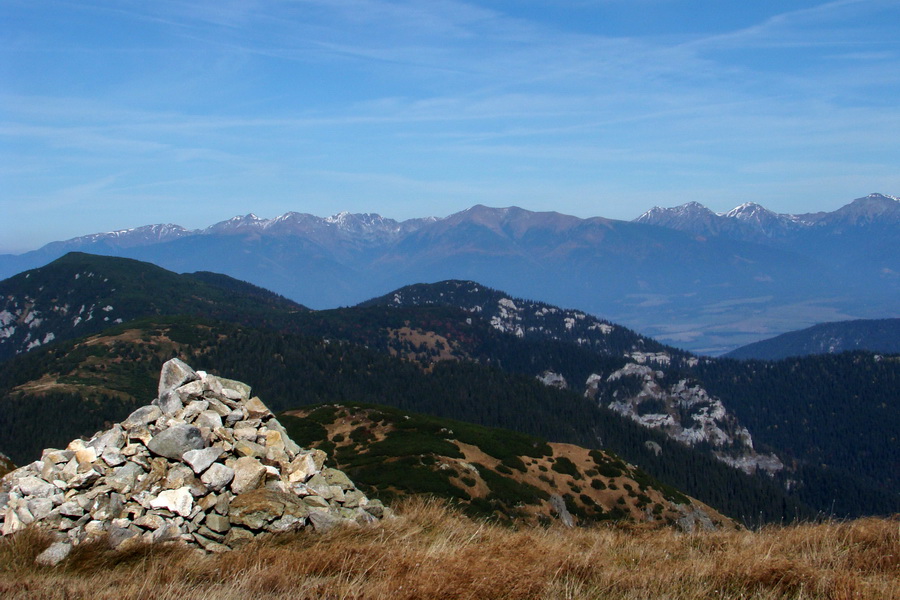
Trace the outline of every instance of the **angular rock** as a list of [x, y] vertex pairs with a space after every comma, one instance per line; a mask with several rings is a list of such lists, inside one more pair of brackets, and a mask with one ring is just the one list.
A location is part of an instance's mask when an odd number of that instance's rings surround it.
[[554, 494], [550, 496], [550, 502], [551, 506], [556, 513], [558, 517], [565, 526], [570, 528], [574, 526], [574, 519], [573, 517], [566, 507], [564, 499], [558, 494]]
[[315, 494], [321, 496], [326, 499], [331, 499], [333, 495], [333, 490], [321, 473], [315, 475], [306, 482], [306, 486]]
[[277, 419], [273, 419], [267, 422], [267, 426], [270, 431], [274, 431], [279, 433], [281, 437], [281, 441], [284, 445], [284, 451], [290, 455], [296, 455], [301, 451], [300, 447], [291, 439], [286, 430]]
[[200, 376], [189, 366], [178, 358], [174, 358], [164, 363], [162, 368], [158, 388], [158, 393], [160, 397], [164, 394], [174, 390], [189, 382], [200, 379]]
[[234, 470], [220, 463], [214, 463], [201, 475], [201, 480], [210, 490], [218, 491], [222, 489], [230, 483], [234, 478], [235, 474]]
[[231, 526], [229, 519], [224, 516], [216, 514], [208, 514], [204, 522], [207, 527], [214, 532], [223, 534], [227, 533]]
[[235, 461], [234, 470], [234, 477], [230, 486], [233, 493], [239, 495], [260, 487], [264, 481], [266, 474], [266, 469], [257, 459], [250, 457], [243, 457]]
[[[171, 361], [164, 367], [155, 404], [139, 408], [120, 424], [94, 435], [89, 441], [73, 440], [65, 450], [45, 449], [41, 459], [6, 475], [0, 483], [0, 525], [5, 536], [32, 524], [55, 531], [73, 544], [104, 536], [113, 547], [124, 548], [140, 543], [179, 540], [213, 553], [241, 546], [258, 534], [288, 531], [309, 525], [321, 531], [342, 523], [362, 524], [385, 512], [379, 503], [367, 499], [342, 472], [324, 468], [325, 454], [319, 450], [305, 451], [299, 448], [259, 398], [250, 398], [250, 386], [192, 370], [179, 361]], [[55, 559], [48, 554], [44, 560], [50, 565]]]
[[27, 508], [29, 512], [35, 520], [41, 520], [47, 518], [55, 506], [52, 500], [48, 498], [35, 497], [27, 501]]
[[269, 523], [287, 515], [295, 519], [295, 523], [305, 519], [310, 510], [295, 497], [289, 494], [269, 490], [264, 488], [237, 495], [230, 505], [228, 519], [232, 525], [241, 525], [253, 530], [258, 530], [263, 528]]
[[344, 520], [339, 516], [333, 514], [327, 510], [312, 510], [309, 515], [309, 519], [316, 532], [326, 532], [341, 524]]
[[61, 491], [54, 485], [34, 476], [30, 476], [19, 479], [17, 486], [20, 492], [24, 496], [34, 496], [44, 498], [57, 494]]
[[108, 485], [120, 493], [127, 493], [134, 489], [138, 479], [146, 473], [143, 468], [134, 462], [129, 461], [120, 467], [113, 469], [112, 473], [106, 476], [105, 480]]
[[[182, 401], [186, 404], [203, 397], [204, 386], [201, 378], [200, 380], [195, 380], [184, 384], [178, 387], [175, 391], [182, 399]], [[208, 403], [208, 400], [202, 400], [204, 401]]]
[[85, 472], [77, 474], [67, 481], [67, 486], [71, 489], [82, 489], [87, 487], [94, 483], [101, 477], [100, 473], [93, 469], [91, 469]]
[[222, 448], [213, 446], [206, 448], [194, 450], [190, 450], [184, 453], [182, 460], [192, 468], [194, 472], [199, 475], [212, 465], [223, 453]]
[[107, 531], [107, 540], [111, 548], [117, 548], [122, 545], [125, 541], [138, 536], [137, 532], [131, 529], [112, 525]]
[[87, 446], [94, 448], [98, 455], [102, 454], [106, 448], [121, 449], [125, 444], [125, 437], [123, 429], [121, 425], [116, 424], [109, 430], [93, 437], [87, 444]]
[[174, 460], [180, 460], [186, 451], [204, 448], [205, 443], [198, 428], [191, 425], [172, 425], [151, 438], [147, 445], [148, 449], [155, 454]]
[[74, 457], [74, 452], [67, 450], [47, 449], [42, 452], [42, 459], [51, 462], [55, 464], [66, 463]]
[[186, 465], [179, 464], [172, 465], [162, 483], [166, 489], [176, 489], [182, 487], [187, 487], [193, 489], [198, 483], [193, 471]]
[[35, 558], [35, 562], [39, 565], [46, 566], [55, 566], [67, 558], [71, 552], [72, 548], [72, 544], [67, 542], [55, 542]]
[[62, 516], [80, 518], [84, 513], [84, 509], [75, 502], [70, 500], [60, 505], [58, 511]]
[[101, 457], [102, 459], [108, 466], [113, 467], [120, 466], [126, 462], [126, 458], [118, 448], [108, 447], [103, 450]]
[[[209, 402], [205, 400], [192, 400], [187, 402], [186, 402], [184, 407], [180, 412], [175, 415], [178, 418], [187, 422], [191, 422], [193, 420], [200, 414], [208, 409]], [[184, 388], [180, 388], [175, 392], [180, 394], [180, 390]]]
[[154, 404], [159, 407], [163, 414], [164, 415], [174, 415], [180, 411], [181, 411], [184, 405], [180, 396], [174, 390], [161, 393], [158, 399], [154, 400]]
[[213, 553], [222, 553], [230, 551], [231, 548], [223, 544], [208, 538], [198, 533], [193, 533], [192, 536], [204, 550]]
[[158, 406], [149, 405], [137, 409], [126, 418], [121, 424], [124, 430], [129, 430], [134, 429], [140, 426], [149, 424], [155, 421], [162, 416], [162, 412]]
[[292, 483], [304, 483], [314, 475], [318, 473], [313, 457], [311, 453], [301, 453], [295, 457], [287, 467], [288, 480]]
[[242, 527], [232, 527], [228, 532], [223, 543], [232, 548], [240, 548], [253, 540], [255, 536], [252, 532]]
[[380, 500], [374, 499], [375, 500], [370, 500], [362, 507], [365, 511], [377, 518], [383, 518], [385, 515], [385, 508], [383, 504]]
[[266, 456], [266, 448], [256, 443], [243, 439], [237, 441], [234, 445], [234, 451], [240, 456], [261, 458]]
[[330, 506], [327, 500], [321, 496], [317, 495], [310, 495], [302, 498], [302, 501], [308, 506], [314, 508], [327, 508]]
[[249, 441], [254, 443], [258, 436], [258, 432], [256, 428], [251, 426], [238, 424], [233, 429], [233, 435], [235, 440], [242, 440]]
[[216, 379], [221, 386], [224, 394], [230, 399], [235, 400], [245, 400], [250, 399], [251, 387], [245, 383], [221, 377], [217, 377]]
[[353, 489], [355, 486], [345, 473], [336, 469], [330, 468], [322, 469], [322, 475], [328, 484], [334, 486], [338, 486], [343, 490]]
[[194, 425], [200, 428], [207, 427], [213, 430], [223, 426], [222, 417], [219, 413], [214, 410], [205, 410], [199, 413], [194, 423]]
[[138, 518], [133, 521], [134, 525], [146, 529], [156, 530], [166, 525], [165, 521], [160, 515], [149, 513], [151, 514], [146, 514]]

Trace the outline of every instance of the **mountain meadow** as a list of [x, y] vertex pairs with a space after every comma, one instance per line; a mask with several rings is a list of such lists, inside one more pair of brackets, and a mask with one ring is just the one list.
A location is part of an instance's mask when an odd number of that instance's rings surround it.
[[734, 530], [685, 534], [669, 529], [644, 531], [639, 527], [511, 527], [473, 520], [435, 500], [408, 499], [396, 504], [397, 518], [368, 529], [336, 529], [326, 533], [283, 534], [233, 552], [205, 556], [171, 544], [116, 553], [101, 542], [78, 546], [68, 561], [56, 568], [36, 567], [33, 560], [50, 541], [37, 530], [0, 540], [0, 592], [9, 600], [83, 598], [105, 600], [158, 599], [318, 599], [325, 598], [386, 599], [598, 599], [797, 599], [801, 598], [885, 600], [900, 595], [898, 521], [878, 519], [768, 527], [758, 531]]

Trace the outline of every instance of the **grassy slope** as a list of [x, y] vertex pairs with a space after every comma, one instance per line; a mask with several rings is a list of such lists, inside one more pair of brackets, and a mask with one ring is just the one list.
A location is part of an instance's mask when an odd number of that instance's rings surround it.
[[433, 502], [415, 501], [396, 507], [400, 517], [370, 528], [336, 529], [324, 534], [300, 533], [271, 538], [227, 554], [203, 556], [176, 546], [139, 547], [127, 552], [110, 551], [103, 543], [81, 545], [65, 563], [55, 568], [35, 567], [33, 559], [51, 540], [31, 530], [0, 541], [0, 594], [5, 600], [83, 598], [99, 600], [135, 600], [151, 597], [159, 600], [210, 599], [319, 600], [325, 598], [381, 600], [482, 599], [512, 600], [569, 598], [573, 600], [655, 598], [680, 599], [713, 598], [724, 600], [751, 599], [769, 600], [798, 598], [881, 600], [900, 597], [900, 543], [897, 520], [866, 519], [854, 522], [767, 528], [757, 533], [745, 530], [686, 535], [666, 529], [652, 531], [613, 527], [583, 529], [508, 527], [472, 521]]
[[550, 503], [550, 496], [559, 494], [579, 524], [616, 519], [654, 524], [674, 524], [687, 510], [703, 510], [719, 525], [732, 526], [727, 519], [659, 482], [613, 455], [568, 444], [550, 444], [532, 436], [378, 406], [343, 404], [312, 407], [286, 412], [279, 417], [293, 439], [304, 446], [322, 448], [338, 468], [345, 471], [368, 494], [387, 501], [415, 494], [435, 495], [456, 502], [470, 515], [494, 517], [505, 521], [549, 523], [555, 512]]

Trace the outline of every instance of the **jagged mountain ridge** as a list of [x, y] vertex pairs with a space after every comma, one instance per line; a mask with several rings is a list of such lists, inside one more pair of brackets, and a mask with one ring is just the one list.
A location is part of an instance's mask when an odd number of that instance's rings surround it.
[[803, 214], [782, 214], [773, 212], [756, 203], [745, 203], [725, 213], [716, 213], [696, 201], [670, 208], [654, 207], [637, 218], [633, 222], [655, 225], [703, 235], [728, 235], [754, 241], [783, 237], [806, 229], [833, 227], [843, 227], [874, 224], [900, 224], [900, 198], [873, 192], [865, 197], [859, 198], [835, 211]]
[[313, 307], [346, 306], [417, 281], [475, 280], [521, 297], [539, 297], [557, 305], [574, 307], [619, 322], [666, 342], [698, 352], [716, 354], [770, 335], [827, 320], [894, 317], [900, 285], [900, 264], [895, 250], [900, 234], [890, 207], [898, 203], [890, 196], [862, 198], [835, 212], [806, 216], [818, 223], [788, 236], [768, 238], [751, 225], [751, 216], [767, 214], [747, 204], [728, 218], [706, 211], [705, 219], [718, 222], [714, 235], [599, 218], [583, 219], [552, 212], [537, 213], [513, 207], [500, 209], [479, 206], [442, 218], [396, 221], [371, 214], [357, 215], [342, 213], [326, 219], [293, 212], [269, 220], [247, 214], [194, 232], [173, 226], [157, 226], [77, 238], [18, 256], [0, 256], [0, 278], [44, 264], [70, 249], [142, 259], [178, 272], [211, 271], [246, 280]]

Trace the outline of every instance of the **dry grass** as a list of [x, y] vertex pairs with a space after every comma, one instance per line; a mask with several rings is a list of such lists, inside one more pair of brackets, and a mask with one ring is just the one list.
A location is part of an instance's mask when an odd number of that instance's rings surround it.
[[471, 521], [436, 502], [410, 501], [397, 508], [402, 517], [372, 528], [336, 530], [323, 535], [306, 533], [273, 538], [224, 555], [205, 556], [178, 546], [140, 547], [123, 554], [107, 550], [102, 544], [81, 547], [59, 568], [33, 567], [33, 557], [50, 542], [47, 536], [31, 530], [0, 542], [0, 597], [10, 600], [26, 598], [67, 599], [247, 599], [251, 598], [294, 599], [586, 599], [693, 599], [700, 598], [883, 599], [900, 598], [900, 521], [887, 519], [768, 528], [757, 532], [737, 531], [687, 535], [668, 530], [644, 531], [609, 527], [577, 530], [528, 528], [512, 529]]

